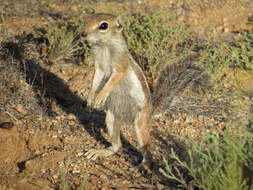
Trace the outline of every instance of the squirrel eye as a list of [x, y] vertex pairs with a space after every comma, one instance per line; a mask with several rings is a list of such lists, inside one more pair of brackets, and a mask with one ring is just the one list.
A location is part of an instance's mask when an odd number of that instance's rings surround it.
[[108, 29], [108, 23], [104, 22], [100, 24], [99, 29], [100, 30], [104, 30]]

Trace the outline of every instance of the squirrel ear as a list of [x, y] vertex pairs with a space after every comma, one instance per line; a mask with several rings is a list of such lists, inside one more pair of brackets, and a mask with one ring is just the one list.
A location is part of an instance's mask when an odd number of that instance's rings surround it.
[[122, 32], [123, 28], [121, 24], [122, 22], [122, 16], [120, 15], [118, 16], [117, 17], [117, 21], [118, 31], [119, 33]]
[[122, 21], [123, 23], [122, 15], [118, 15], [117, 18], [118, 23], [121, 25]]
[[119, 33], [123, 31], [123, 27], [121, 25], [118, 27], [118, 31]]

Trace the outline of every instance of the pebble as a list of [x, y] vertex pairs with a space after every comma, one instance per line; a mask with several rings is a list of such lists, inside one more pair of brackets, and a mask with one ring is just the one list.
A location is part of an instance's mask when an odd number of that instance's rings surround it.
[[58, 179], [59, 175], [57, 174], [55, 174], [52, 176], [54, 179]]
[[67, 117], [68, 120], [75, 120], [76, 118], [76, 116], [75, 115], [71, 113], [72, 114], [68, 114]]
[[83, 155], [83, 152], [78, 152], [80, 153], [77, 153], [78, 158], [79, 157]]
[[16, 108], [18, 112], [24, 115], [27, 115], [27, 111], [26, 110], [22, 104], [18, 104]]
[[72, 173], [75, 174], [79, 174], [80, 172], [80, 170], [73, 170]]

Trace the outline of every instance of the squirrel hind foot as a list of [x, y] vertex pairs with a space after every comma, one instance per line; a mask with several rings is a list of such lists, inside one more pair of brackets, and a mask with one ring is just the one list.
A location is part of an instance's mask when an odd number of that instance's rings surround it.
[[105, 149], [91, 149], [85, 153], [85, 156], [87, 159], [95, 161], [98, 157], [107, 157], [112, 155], [116, 153], [118, 151], [114, 151], [112, 147], [109, 147]]

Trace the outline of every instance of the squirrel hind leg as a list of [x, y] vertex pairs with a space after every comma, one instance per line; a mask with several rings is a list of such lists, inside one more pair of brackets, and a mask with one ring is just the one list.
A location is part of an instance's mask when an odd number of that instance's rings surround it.
[[88, 159], [92, 160], [96, 160], [99, 157], [106, 157], [110, 156], [114, 154], [118, 151], [121, 146], [120, 133], [120, 128], [119, 124], [111, 111], [107, 111], [106, 118], [106, 127], [112, 142], [110, 143], [113, 145], [105, 149], [98, 149], [100, 150], [95, 149], [91, 149], [85, 153], [85, 155]]
[[151, 111], [149, 106], [146, 107], [148, 108], [145, 108], [140, 112], [135, 120], [135, 131], [137, 138], [138, 143], [139, 145], [139, 149], [142, 154], [143, 158], [139, 165], [136, 167], [138, 168], [144, 164], [149, 166], [149, 165], [151, 161], [150, 146], [150, 125]]
[[109, 109], [106, 114], [106, 125], [109, 136], [110, 136], [112, 145], [111, 148], [115, 153], [118, 151], [121, 146], [120, 131], [120, 122], [118, 122], [113, 113], [112, 113]]

